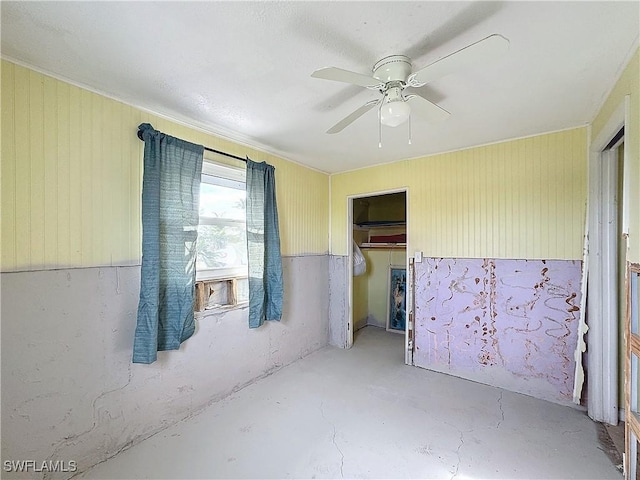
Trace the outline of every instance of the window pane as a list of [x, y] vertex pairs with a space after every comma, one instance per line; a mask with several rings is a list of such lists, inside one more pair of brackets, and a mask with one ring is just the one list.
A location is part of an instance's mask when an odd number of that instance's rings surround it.
[[246, 216], [245, 212], [246, 192], [247, 191], [218, 185], [214, 185], [202, 182], [200, 185], [200, 196], [199, 215], [202, 217], [209, 217], [233, 219], [245, 221]]
[[247, 253], [246, 230], [244, 226], [199, 225], [198, 230], [198, 252], [196, 268], [201, 270], [218, 268], [233, 267], [237, 267], [247, 265]]

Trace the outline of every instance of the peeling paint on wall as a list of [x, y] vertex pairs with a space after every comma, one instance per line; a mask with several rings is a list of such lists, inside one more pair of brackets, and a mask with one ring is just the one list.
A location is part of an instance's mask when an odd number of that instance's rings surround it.
[[558, 260], [461, 259], [430, 258], [416, 264], [416, 292], [415, 297], [416, 329], [414, 361], [417, 366], [456, 375], [564, 404], [572, 404], [577, 333], [580, 315], [581, 283], [581, 262]]

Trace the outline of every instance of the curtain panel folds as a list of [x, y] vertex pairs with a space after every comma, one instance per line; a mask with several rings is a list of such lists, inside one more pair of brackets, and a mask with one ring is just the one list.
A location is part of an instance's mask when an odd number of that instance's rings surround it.
[[247, 159], [246, 182], [246, 212], [249, 284], [249, 328], [258, 328], [266, 321], [280, 321], [282, 316], [283, 292], [283, 277], [278, 218], [276, 199], [275, 174], [275, 168], [265, 162], [257, 163]]
[[157, 351], [179, 349], [181, 343], [193, 335], [195, 330], [194, 313], [194, 298], [197, 230], [199, 217], [199, 196], [204, 147], [156, 131], [150, 124], [141, 124], [137, 134], [144, 142], [144, 165], [142, 199], [142, 258], [140, 294], [132, 362], [148, 364], [157, 360]]

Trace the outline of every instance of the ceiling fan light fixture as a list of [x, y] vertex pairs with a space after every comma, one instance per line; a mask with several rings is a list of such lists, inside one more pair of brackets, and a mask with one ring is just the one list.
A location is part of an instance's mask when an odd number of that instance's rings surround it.
[[378, 127], [381, 136], [382, 125], [396, 127], [409, 120], [409, 131], [411, 127], [411, 108], [406, 102], [412, 99], [413, 110], [416, 115], [425, 117], [427, 121], [434, 122], [443, 120], [451, 114], [418, 93], [406, 95], [404, 91], [406, 87], [419, 87], [445, 76], [457, 70], [467, 67], [481, 64], [498, 56], [509, 48], [509, 40], [500, 35], [494, 34], [439, 59], [423, 68], [413, 71], [411, 59], [403, 55], [391, 55], [380, 60], [372, 67], [373, 75], [366, 75], [334, 67], [326, 67], [313, 72], [312, 77], [348, 83], [379, 91], [383, 96], [377, 100], [371, 100], [357, 109], [328, 130], [328, 135], [339, 132], [377, 105], [379, 118]]
[[382, 104], [380, 108], [380, 120], [383, 125], [391, 127], [395, 127], [400, 125], [405, 122], [409, 118], [411, 110], [409, 104], [403, 100], [396, 100], [398, 101], [393, 101]]

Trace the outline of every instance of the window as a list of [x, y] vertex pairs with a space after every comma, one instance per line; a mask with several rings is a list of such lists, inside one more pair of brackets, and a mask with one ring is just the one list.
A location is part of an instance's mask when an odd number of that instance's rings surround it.
[[246, 219], [246, 171], [204, 161], [200, 189], [199, 222], [197, 247], [196, 276], [198, 295], [198, 310], [213, 306], [234, 305], [246, 300], [246, 287], [248, 270], [247, 263]]

